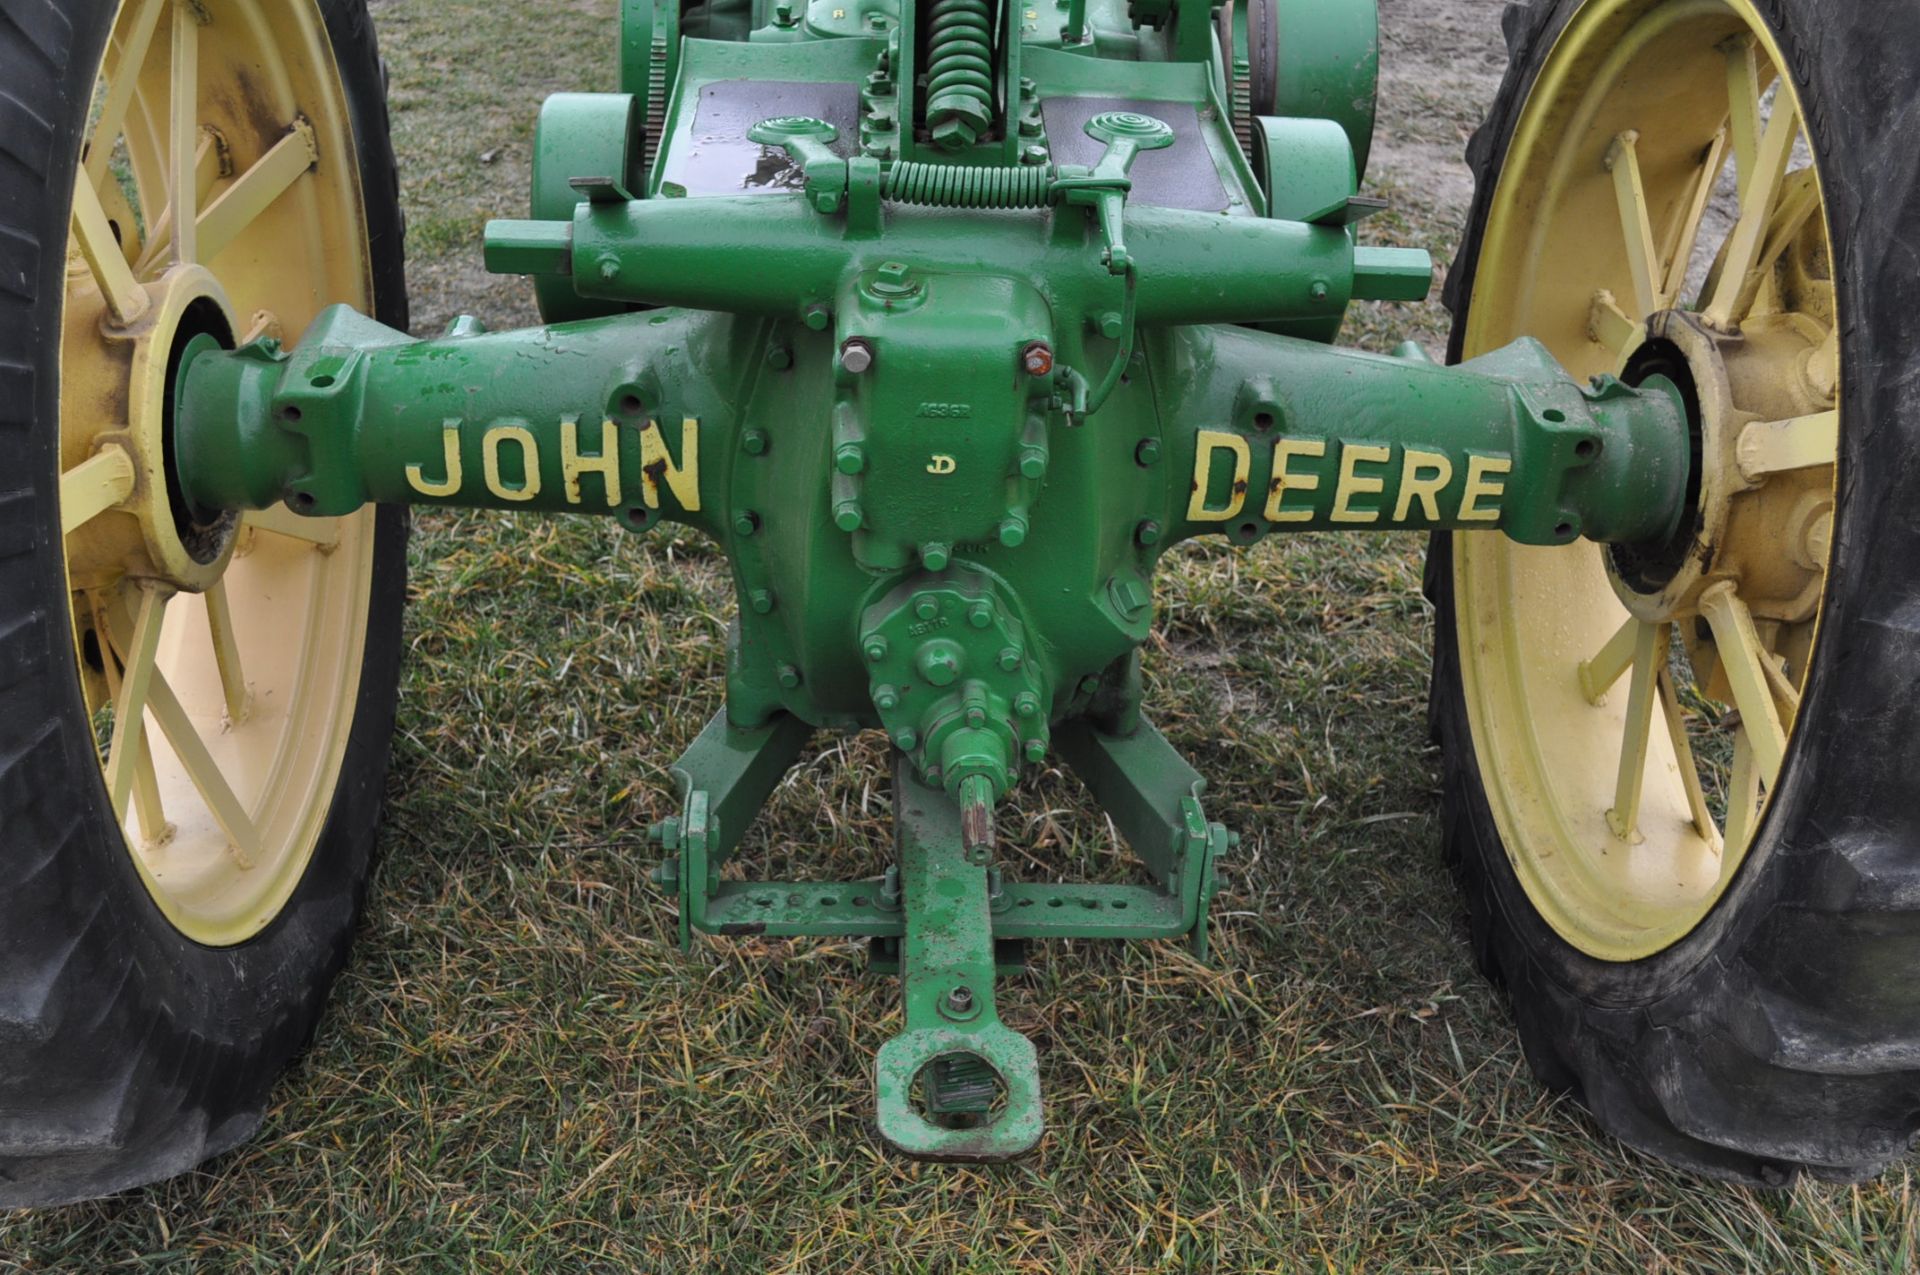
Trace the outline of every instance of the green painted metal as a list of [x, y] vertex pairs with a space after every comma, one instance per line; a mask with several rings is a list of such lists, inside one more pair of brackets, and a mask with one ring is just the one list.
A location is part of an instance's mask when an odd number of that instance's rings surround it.
[[[573, 184], [579, 178], [596, 177], [632, 193], [645, 189], [645, 98], [631, 94], [561, 93], [550, 96], [541, 108], [533, 153], [531, 213], [535, 220], [571, 220], [578, 205], [588, 197]], [[561, 280], [543, 276], [533, 280], [540, 317], [551, 324], [624, 312], [626, 305], [583, 298]]]
[[[1155, 570], [1181, 539], [1342, 530], [1486, 530], [1533, 544], [1664, 540], [1685, 506], [1689, 444], [1684, 402], [1670, 384], [1577, 383], [1527, 341], [1458, 368], [1331, 348], [1353, 300], [1423, 300], [1433, 272], [1425, 252], [1363, 243], [1371, 202], [1360, 193], [1378, 51], [1372, 0], [1262, 0], [1224, 16], [1210, 0], [1075, 0], [1001, 7], [964, 1], [623, 0], [622, 93], [553, 99], [537, 131], [532, 218], [487, 228], [488, 267], [534, 280], [548, 327], [500, 334], [463, 319], [438, 340], [418, 340], [340, 307], [325, 312], [291, 351], [267, 340], [230, 352], [203, 336], [181, 354], [174, 451], [181, 491], [204, 511], [289, 507], [326, 516], [380, 503], [598, 514], [640, 532], [673, 520], [716, 540], [730, 561], [740, 608], [728, 635], [726, 705], [675, 767], [677, 809], [652, 829], [688, 947], [696, 934], [867, 937], [904, 976], [907, 1029], [879, 1055], [880, 1129], [893, 1145], [930, 1158], [1006, 1158], [1030, 1147], [1043, 1128], [1033, 1049], [994, 1016], [993, 981], [1012, 945], [1042, 938], [1179, 939], [1206, 956], [1208, 907], [1233, 838], [1203, 810], [1203, 780], [1142, 717], [1138, 651], [1151, 632]], [[761, 806], [818, 732], [880, 729], [894, 742], [897, 861], [880, 879], [853, 882], [750, 881], [726, 873]], [[1018, 881], [1001, 861], [993, 812], [1029, 769], [1053, 759], [1078, 773], [1145, 870], [1133, 885]]]
[[1264, 86], [1256, 79], [1253, 102], [1257, 114], [1336, 121], [1349, 136], [1360, 176], [1367, 172], [1375, 124], [1380, 39], [1377, 0], [1255, 0], [1273, 9], [1271, 44], [1264, 56], [1258, 47], [1253, 51], [1257, 78], [1262, 67], [1271, 65], [1270, 82]]

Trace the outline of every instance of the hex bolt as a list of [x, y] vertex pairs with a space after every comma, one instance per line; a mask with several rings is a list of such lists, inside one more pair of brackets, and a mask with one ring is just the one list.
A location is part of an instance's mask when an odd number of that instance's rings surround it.
[[944, 571], [949, 564], [951, 551], [948, 545], [942, 542], [930, 542], [921, 547], [920, 554], [923, 564], [929, 571]]
[[858, 500], [849, 499], [838, 502], [835, 507], [834, 517], [836, 526], [842, 531], [850, 534], [858, 531], [864, 526], [865, 520], [863, 509]]
[[794, 665], [782, 663], [778, 668], [777, 677], [780, 685], [784, 688], [790, 690], [796, 689], [801, 685], [802, 677], [800, 671]]
[[829, 324], [831, 317], [831, 313], [828, 307], [817, 302], [804, 308], [802, 314], [803, 320], [807, 328], [814, 331], [824, 331]]
[[939, 604], [937, 598], [931, 594], [922, 594], [915, 600], [914, 609], [916, 617], [923, 621], [932, 621], [939, 613]]
[[1021, 652], [1013, 647], [1002, 648], [996, 660], [998, 666], [1002, 671], [1009, 672], [1017, 671], [1021, 666], [1023, 658]]
[[1045, 342], [1036, 341], [1027, 345], [1022, 353], [1021, 360], [1023, 369], [1031, 376], [1040, 377], [1050, 374], [1054, 367], [1054, 358], [1052, 350]]
[[853, 337], [844, 342], [840, 351], [840, 361], [843, 368], [849, 373], [855, 375], [865, 374], [872, 366], [874, 361], [873, 347], [865, 338]]
[[867, 638], [864, 644], [864, 653], [870, 662], [878, 663], [885, 660], [889, 652], [890, 647], [887, 640], [884, 636], [876, 634]]
[[895, 734], [893, 738], [894, 745], [902, 752], [912, 752], [917, 745], [918, 741], [917, 733], [910, 729], [904, 729]]
[[919, 654], [917, 662], [920, 673], [928, 683], [938, 687], [950, 686], [959, 678], [962, 668], [962, 657], [955, 643], [944, 641], [926, 643]]
[[1082, 694], [1091, 695], [1098, 691], [1100, 684], [1100, 678], [1095, 675], [1088, 675], [1082, 679], [1079, 685], [1079, 689]]
[[977, 629], [985, 629], [993, 623], [994, 617], [994, 607], [990, 601], [982, 600], [971, 605], [968, 614], [968, 621], [971, 626]]
[[785, 371], [793, 366], [793, 357], [791, 349], [781, 344], [776, 344], [769, 347], [766, 356], [766, 365], [773, 371]]
[[1045, 476], [1049, 457], [1046, 447], [1034, 445], [1023, 446], [1019, 463], [1019, 470], [1023, 477], [1032, 480], [1038, 480]]
[[977, 729], [983, 727], [986, 723], [986, 714], [984, 709], [976, 704], [966, 709], [966, 719], [969, 726]]
[[1028, 521], [1017, 513], [1009, 516], [999, 525], [998, 539], [1002, 545], [1009, 548], [1017, 547], [1024, 543], [1028, 530]]
[[835, 466], [840, 473], [851, 476], [860, 474], [866, 466], [866, 454], [864, 448], [858, 443], [848, 442], [840, 445], [835, 451]]
[[764, 455], [768, 451], [770, 438], [765, 431], [757, 429], [749, 429], [743, 433], [741, 440], [742, 449], [748, 454], [754, 456]]
[[1030, 718], [1038, 715], [1040, 708], [1038, 696], [1031, 692], [1025, 692], [1018, 696], [1015, 702], [1016, 712], [1021, 718]]
[[1118, 340], [1124, 332], [1124, 316], [1116, 311], [1105, 311], [1097, 317], [1097, 330], [1108, 340]]
[[1157, 439], [1148, 438], [1140, 441], [1136, 448], [1135, 455], [1136, 463], [1141, 467], [1145, 468], [1154, 466], [1158, 462], [1161, 452], [1161, 446]]
[[758, 588], [751, 591], [749, 601], [751, 608], [755, 613], [763, 615], [769, 614], [775, 609], [776, 601], [775, 595], [770, 589]]
[[900, 699], [898, 691], [893, 685], [881, 684], [874, 689], [873, 698], [875, 705], [883, 712], [893, 712], [899, 705]]
[[1022, 150], [1021, 158], [1023, 163], [1030, 164], [1040, 164], [1046, 162], [1050, 156], [1046, 147], [1039, 145], [1029, 145]]
[[731, 522], [735, 533], [743, 537], [749, 537], [757, 533], [761, 525], [760, 517], [754, 510], [744, 509], [737, 512]]
[[889, 865], [884, 872], [879, 892], [879, 905], [883, 910], [896, 911], [900, 909], [902, 896], [899, 870], [897, 865]]
[[1045, 760], [1047, 753], [1047, 744], [1043, 739], [1035, 738], [1026, 742], [1024, 753], [1025, 759], [1031, 764], [1040, 764]]
[[1162, 534], [1162, 529], [1156, 521], [1150, 519], [1139, 522], [1135, 531], [1135, 541], [1142, 546], [1152, 546], [1160, 541]]

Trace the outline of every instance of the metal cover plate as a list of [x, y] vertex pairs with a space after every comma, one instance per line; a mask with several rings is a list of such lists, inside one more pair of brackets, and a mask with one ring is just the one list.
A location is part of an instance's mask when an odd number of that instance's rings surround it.
[[859, 103], [857, 86], [848, 83], [732, 80], [707, 83], [701, 87], [691, 128], [673, 138], [662, 180], [680, 185], [691, 196], [714, 196], [792, 193], [800, 189], [804, 179], [784, 150], [762, 146], [746, 138], [747, 131], [760, 121], [783, 116], [805, 116], [824, 120], [840, 130], [832, 149], [845, 156], [856, 152]]
[[1084, 125], [1096, 114], [1111, 111], [1134, 112], [1160, 119], [1173, 128], [1176, 142], [1166, 149], [1142, 153], [1133, 164], [1131, 203], [1177, 209], [1214, 212], [1229, 212], [1229, 200], [1216, 169], [1195, 107], [1188, 103], [1078, 96], [1048, 98], [1042, 103], [1043, 120], [1055, 163], [1094, 166], [1105, 151], [1104, 145], [1085, 134]]

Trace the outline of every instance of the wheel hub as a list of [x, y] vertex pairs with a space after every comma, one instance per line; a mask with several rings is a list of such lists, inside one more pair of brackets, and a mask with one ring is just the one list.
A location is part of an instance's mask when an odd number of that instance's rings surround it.
[[200, 265], [175, 266], [141, 289], [148, 303], [135, 321], [121, 326], [104, 307], [91, 339], [105, 344], [105, 357], [77, 365], [84, 374], [69, 377], [65, 390], [69, 402], [95, 420], [107, 422], [86, 444], [92, 456], [116, 449], [132, 463], [133, 492], [115, 507], [124, 517], [103, 517], [76, 531], [69, 541], [69, 569], [74, 587], [85, 589], [123, 576], [182, 592], [203, 592], [220, 579], [231, 559], [240, 525], [237, 517], [198, 515], [181, 494], [173, 460], [172, 434], [175, 385], [183, 351], [196, 340], [210, 340], [231, 348], [235, 326], [232, 307], [216, 276]]

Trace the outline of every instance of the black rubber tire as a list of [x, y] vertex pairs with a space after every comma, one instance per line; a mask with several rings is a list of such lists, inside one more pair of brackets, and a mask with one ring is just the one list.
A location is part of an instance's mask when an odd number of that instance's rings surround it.
[[[1544, 1084], [1573, 1093], [1619, 1141], [1702, 1173], [1777, 1187], [1803, 1173], [1857, 1182], [1906, 1153], [1920, 1120], [1920, 771], [1920, 527], [1909, 482], [1920, 470], [1920, 309], [1911, 300], [1920, 248], [1920, 159], [1909, 134], [1920, 97], [1920, 9], [1816, 0], [1754, 0], [1786, 54], [1820, 161], [1834, 241], [1844, 389], [1839, 506], [1826, 614], [1789, 760], [1757, 840], [1721, 904], [1681, 943], [1638, 962], [1611, 965], [1571, 949], [1535, 911], [1508, 861], [1477, 771], [1456, 645], [1451, 540], [1433, 538], [1426, 588], [1437, 615], [1431, 727], [1444, 752], [1445, 851], [1465, 892], [1479, 967], [1509, 990], [1526, 1057]], [[1512, 61], [1496, 107], [1468, 150], [1479, 190], [1448, 292], [1457, 362], [1494, 185], [1526, 93], [1578, 0], [1508, 4], [1504, 22]]]
[[[1502, 846], [1475, 761], [1456, 644], [1450, 539], [1434, 539], [1426, 584], [1437, 613], [1431, 724], [1444, 753], [1444, 848], [1465, 892], [1475, 953], [1485, 973], [1507, 987], [1526, 1056], [1543, 1082], [1576, 1095], [1605, 1129], [1637, 1149], [1717, 1177], [1779, 1187], [1801, 1174], [1858, 1181], [1906, 1153], [1920, 1119], [1920, 674], [1920, 531], [1910, 482], [1920, 473], [1920, 309], [1912, 299], [1920, 246], [1920, 160], [1909, 131], [1920, 102], [1920, 8], [1823, 0], [1753, 0], [1784, 49], [1824, 175], [1843, 327], [1842, 482], [1826, 612], [1799, 725], [1766, 821], [1727, 895], [1694, 932], [1664, 952], [1629, 964], [1592, 960], [1561, 940], [1527, 900]], [[1497, 104], [1468, 151], [1479, 185], [1463, 248], [1447, 287], [1458, 360], [1488, 209], [1517, 115], [1551, 45], [1581, 0], [1540, 0], [1505, 10], [1511, 65]]]
[[[138, 877], [109, 806], [73, 653], [57, 507], [58, 343], [70, 201], [47, 192], [71, 191], [95, 73], [118, 5], [108, 0], [0, 0], [0, 448], [7, 455], [0, 514], [0, 1208], [47, 1205], [107, 1194], [177, 1174], [249, 1137], [260, 1124], [272, 1082], [314, 1033], [330, 983], [343, 964], [364, 894], [383, 794], [397, 691], [408, 528], [403, 513], [380, 513], [365, 668], [343, 770], [312, 866], [280, 916], [248, 944], [215, 951], [187, 940], [165, 920]], [[379, 319], [399, 329], [407, 326], [402, 234], [380, 63], [364, 0], [321, 0], [353, 114], [373, 248]]]

